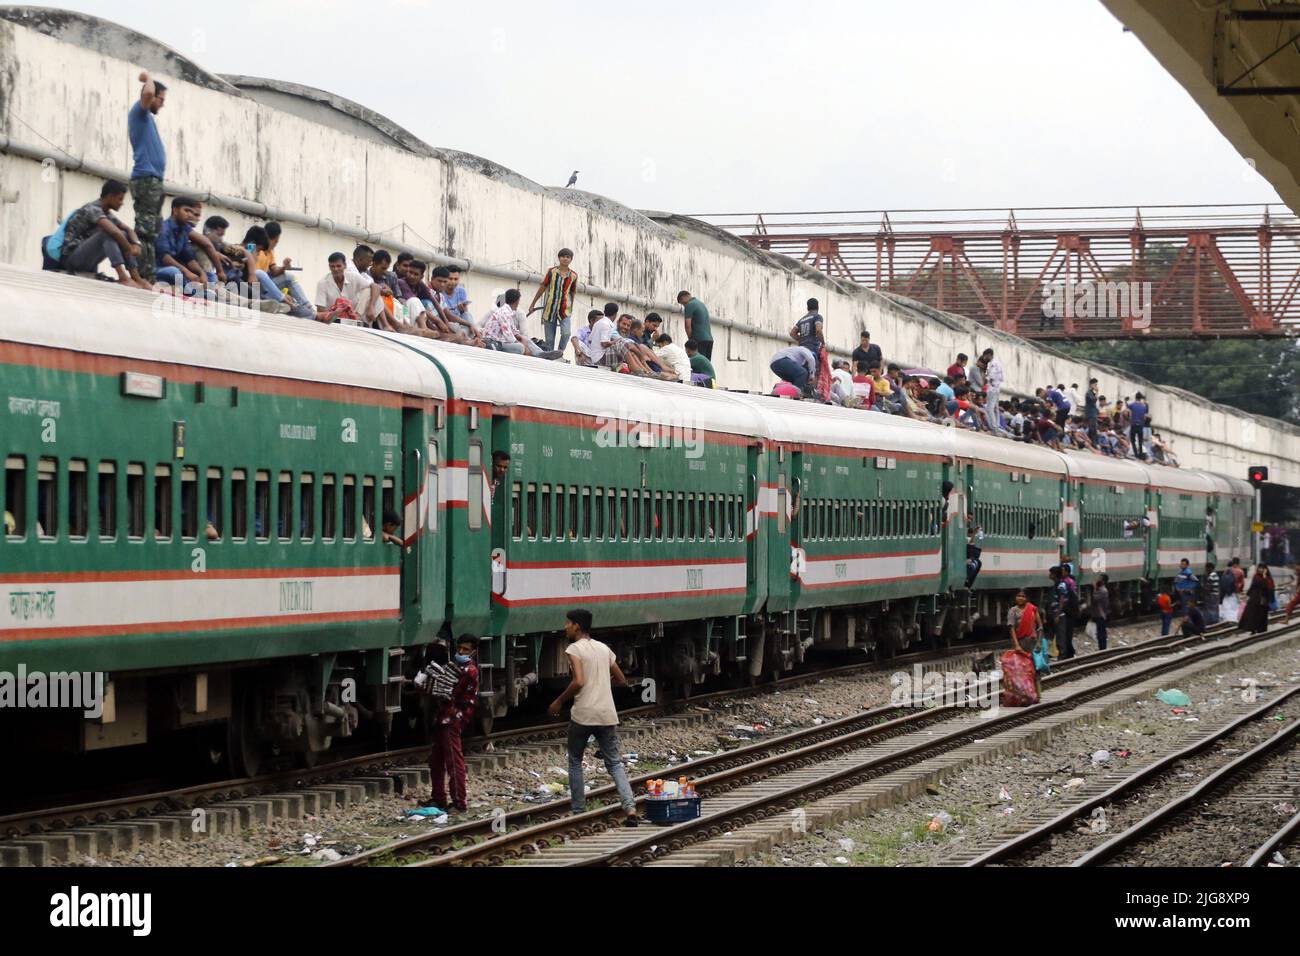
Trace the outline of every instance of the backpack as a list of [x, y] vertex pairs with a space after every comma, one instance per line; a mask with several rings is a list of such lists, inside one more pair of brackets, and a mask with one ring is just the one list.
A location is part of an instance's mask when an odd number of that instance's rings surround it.
[[1065, 580], [1067, 587], [1066, 611], [1072, 617], [1077, 617], [1080, 612], [1080, 603], [1077, 585], [1073, 578], [1067, 577]]

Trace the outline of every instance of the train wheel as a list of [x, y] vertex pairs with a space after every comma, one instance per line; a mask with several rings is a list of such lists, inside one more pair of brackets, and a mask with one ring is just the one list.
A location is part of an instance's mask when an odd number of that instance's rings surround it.
[[232, 775], [238, 777], [253, 777], [258, 774], [262, 762], [263, 750], [257, 719], [257, 696], [249, 687], [241, 687], [237, 692], [232, 705], [231, 716], [227, 723], [227, 754]]

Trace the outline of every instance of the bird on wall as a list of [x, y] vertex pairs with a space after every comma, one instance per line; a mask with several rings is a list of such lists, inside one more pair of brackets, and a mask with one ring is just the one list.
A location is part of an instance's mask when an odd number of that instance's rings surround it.
[[565, 189], [573, 186], [576, 184], [579, 171], [575, 170], [570, 177], [567, 183]]

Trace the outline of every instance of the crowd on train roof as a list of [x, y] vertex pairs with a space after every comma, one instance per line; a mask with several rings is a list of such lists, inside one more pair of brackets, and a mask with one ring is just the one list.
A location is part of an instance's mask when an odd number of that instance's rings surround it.
[[[560, 249], [525, 312], [518, 289], [509, 289], [476, 317], [458, 269], [364, 245], [331, 254], [310, 295], [298, 283], [292, 257], [276, 258], [282, 230], [278, 222], [248, 225], [239, 243], [229, 242], [231, 223], [219, 214], [204, 218], [200, 199], [177, 195], [162, 218], [166, 156], [155, 118], [166, 102], [166, 87], [142, 71], [140, 99], [129, 109], [127, 126], [135, 157], [130, 182], [105, 181], [98, 199], [72, 210], [41, 244], [44, 269], [97, 275], [105, 260], [122, 285], [170, 291], [329, 323], [341, 322], [555, 361], [567, 359], [576, 365], [704, 387], [715, 387], [711, 322], [706, 304], [686, 289], [676, 295], [684, 314], [684, 335], [677, 341], [660, 314], [633, 317], [613, 302], [592, 311], [573, 330], [572, 313], [579, 282], [572, 249]], [[991, 348], [972, 361], [963, 353], [942, 373], [890, 363], [865, 329], [850, 361], [831, 360], [817, 299], [808, 299], [806, 313], [789, 329], [789, 344], [774, 353], [769, 366], [778, 379], [773, 395], [928, 421], [1047, 446], [1178, 465], [1170, 447], [1153, 428], [1143, 393], [1111, 402], [1098, 392], [1095, 378], [1081, 395], [1078, 385], [1046, 384], [1030, 396], [1003, 396], [1003, 370]], [[117, 218], [129, 190], [133, 198], [134, 228]], [[529, 316], [540, 311], [540, 337], [527, 335]]]

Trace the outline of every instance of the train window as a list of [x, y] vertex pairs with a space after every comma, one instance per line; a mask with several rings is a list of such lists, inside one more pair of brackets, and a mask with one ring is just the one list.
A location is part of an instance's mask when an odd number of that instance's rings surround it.
[[139, 540], [145, 536], [145, 480], [143, 463], [133, 462], [127, 465], [127, 481], [126, 490], [127, 494], [128, 524], [127, 529], [128, 537]]
[[800, 522], [800, 535], [801, 539], [808, 540], [811, 536], [811, 524], [810, 509], [807, 502], [804, 502], [798, 518]]
[[[269, 471], [260, 469], [255, 473], [254, 494], [254, 533], [257, 540], [262, 541], [268, 540], [271, 505], [270, 477]], [[353, 535], [355, 535], [355, 514], [353, 520]], [[355, 502], [355, 489], [353, 489], [353, 499]]]
[[[225, 526], [222, 487], [222, 469], [215, 467], [208, 467], [206, 474], [206, 491], [205, 510], [206, 520], [205, 535], [212, 540], [220, 540]], [[210, 526], [211, 533], [207, 532]]]
[[232, 540], [243, 541], [247, 539], [248, 513], [248, 489], [246, 471], [241, 468], [232, 469], [230, 498], [231, 502], [231, 534]]
[[101, 461], [98, 466], [98, 486], [97, 491], [99, 536], [105, 540], [115, 539], [117, 535], [117, 462]]
[[[470, 530], [478, 530], [482, 527], [484, 507], [483, 492], [484, 481], [482, 455], [482, 443], [477, 441], [471, 443], [469, 447], [468, 470], [468, 526]], [[549, 536], [550, 532], [549, 506], [547, 512], [545, 533]]]
[[154, 509], [155, 539], [160, 540], [169, 540], [173, 535], [172, 471], [170, 465], [156, 465], [154, 476]]
[[[315, 506], [315, 488], [314, 475], [310, 473], [301, 473], [299, 480], [299, 538], [304, 541], [314, 540], [316, 529]], [[391, 500], [390, 488], [384, 488], [385, 498]], [[386, 508], [386, 512], [397, 510], [390, 505]], [[385, 479], [386, 483], [392, 479]]]
[[653, 494], [653, 503], [652, 508], [653, 518], [650, 529], [651, 535], [654, 539], [662, 541], [664, 537], [664, 513], [662, 496], [662, 492], [656, 491]]
[[583, 487], [581, 492], [582, 506], [582, 537], [589, 541], [592, 537], [592, 513], [591, 502], [592, 492], [590, 487]]
[[611, 539], [627, 540], [628, 536], [627, 491], [622, 490], [609, 489], [609, 503], [611, 518]]
[[642, 540], [648, 541], [653, 540], [655, 524], [654, 513], [654, 505], [652, 493], [644, 490], [641, 494], [643, 516], [642, 525]]
[[662, 520], [662, 529], [661, 538], [665, 540], [671, 541], [675, 539], [675, 522], [674, 518], [675, 514], [673, 492], [664, 492], [664, 500]]
[[596, 487], [593, 492], [591, 509], [593, 521], [592, 540], [603, 540], [604, 536], [605, 518], [604, 487]]
[[568, 523], [570, 539], [576, 540], [579, 535], [579, 504], [580, 492], [578, 486], [572, 486], [569, 491], [569, 518]]
[[720, 528], [718, 521], [718, 496], [711, 493], [707, 496], [707, 538], [714, 541], [718, 536], [718, 531]]
[[523, 536], [523, 513], [522, 486], [520, 482], [513, 482], [511, 489], [511, 535], [514, 540], [521, 540]]
[[376, 503], [376, 497], [375, 478], [368, 476], [363, 476], [361, 501], [362, 513], [362, 531], [364, 539], [368, 541], [375, 541], [375, 531], [377, 527], [375, 511]]
[[291, 540], [293, 511], [293, 480], [291, 471], [280, 471], [278, 476], [277, 491], [276, 521], [277, 537], [282, 541]]
[[355, 542], [357, 534], [357, 509], [356, 480], [354, 475], [344, 475], [343, 480], [342, 498], [343, 516], [342, 534], [345, 542]]
[[551, 486], [547, 484], [542, 484], [540, 490], [540, 538], [544, 540], [550, 540], [552, 536], [552, 507]]
[[26, 456], [7, 456], [5, 461], [4, 510], [4, 520], [6, 537], [18, 539], [26, 536]]
[[629, 506], [631, 519], [628, 531], [629, 538], [634, 541], [639, 541], [641, 537], [641, 516], [640, 491], [633, 489], [629, 494]]
[[335, 540], [337, 532], [337, 509], [338, 503], [336, 482], [334, 474], [326, 474], [322, 476], [321, 489], [321, 533], [323, 541], [330, 542]]
[[[396, 499], [395, 480], [391, 477], [383, 477], [381, 484], [381, 513], [391, 513], [400, 514]], [[428, 493], [427, 488], [423, 497], [426, 507], [430, 500], [426, 497]]]
[[86, 539], [89, 521], [88, 510], [88, 481], [87, 462], [83, 459], [73, 459], [68, 462], [68, 533], [71, 538]]
[[57, 496], [57, 459], [50, 457], [41, 457], [38, 464], [37, 483], [37, 529], [39, 537], [52, 538], [57, 537], [58, 527]]
[[685, 540], [686, 536], [686, 520], [685, 493], [679, 491], [676, 495], [676, 504], [674, 525], [675, 535], [677, 540]]
[[183, 540], [196, 540], [198, 536], [198, 479], [197, 468], [190, 466], [184, 466], [181, 470], [181, 536]]
[[684, 537], [688, 540], [694, 540], [697, 536], [697, 525], [695, 505], [695, 493], [686, 493], [686, 520], [685, 525], [686, 531]]
[[566, 523], [565, 519], [566, 489], [564, 485], [555, 485], [555, 507], [554, 538], [561, 541], [565, 539]]
[[538, 517], [538, 490], [536, 484], [530, 482], [527, 486], [526, 509], [526, 515], [527, 537], [531, 540], [535, 540], [537, 536], [537, 530], [539, 526]]

